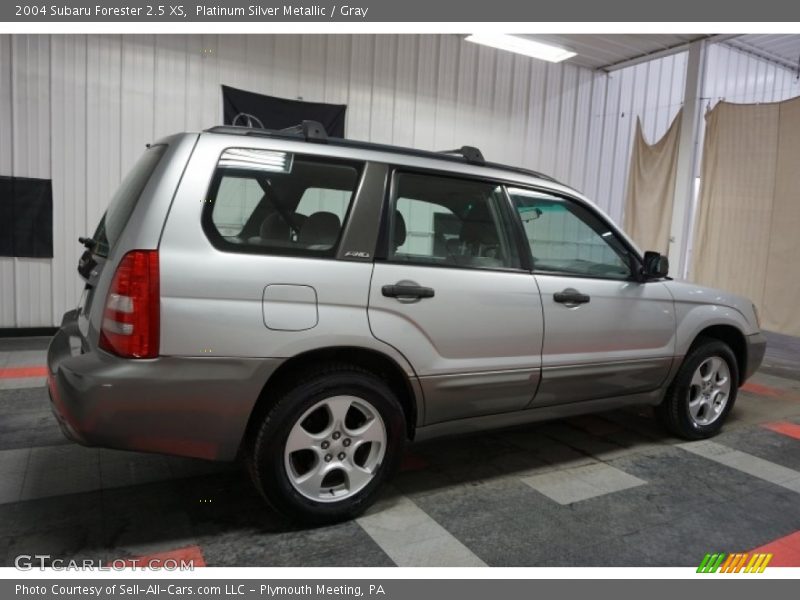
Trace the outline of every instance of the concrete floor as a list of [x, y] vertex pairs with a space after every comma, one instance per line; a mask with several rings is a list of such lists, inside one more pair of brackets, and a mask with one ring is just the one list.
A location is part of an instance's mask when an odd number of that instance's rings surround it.
[[209, 566], [697, 566], [707, 552], [744, 552], [763, 547], [775, 554], [772, 565], [800, 563], [800, 339], [772, 335], [764, 366], [740, 393], [734, 413], [720, 436], [708, 442], [686, 443], [662, 432], [646, 410], [619, 411], [467, 437], [412, 445], [401, 471], [378, 504], [360, 519], [335, 526], [305, 529], [291, 525], [265, 507], [237, 466], [76, 446], [64, 440], [51, 414], [43, 376], [45, 339], [0, 340], [0, 566], [12, 566], [17, 554], [46, 554], [63, 559], [188, 555]]

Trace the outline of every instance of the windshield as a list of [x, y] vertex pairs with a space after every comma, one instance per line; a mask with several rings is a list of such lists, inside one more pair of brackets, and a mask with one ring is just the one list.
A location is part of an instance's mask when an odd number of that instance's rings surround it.
[[123, 180], [110, 202], [107, 210], [100, 222], [93, 237], [97, 243], [94, 249], [94, 253], [105, 257], [118, 240], [143, 190], [161, 158], [166, 150], [166, 145], [160, 144], [150, 146]]

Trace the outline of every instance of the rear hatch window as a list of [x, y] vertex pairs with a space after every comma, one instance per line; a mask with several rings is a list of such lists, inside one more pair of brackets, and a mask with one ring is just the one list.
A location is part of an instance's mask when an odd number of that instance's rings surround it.
[[86, 340], [88, 333], [88, 316], [92, 308], [95, 285], [103, 270], [106, 257], [119, 239], [131, 215], [142, 192], [167, 148], [163, 143], [149, 147], [126, 176], [111, 199], [105, 214], [100, 221], [93, 236], [93, 245], [83, 253], [78, 264], [78, 273], [87, 282], [78, 307], [78, 324], [81, 333]]
[[114, 247], [130, 217], [142, 192], [167, 148], [165, 144], [151, 145], [123, 180], [110, 202], [107, 210], [100, 222], [93, 238], [96, 244], [93, 250], [96, 255], [106, 257], [110, 249]]

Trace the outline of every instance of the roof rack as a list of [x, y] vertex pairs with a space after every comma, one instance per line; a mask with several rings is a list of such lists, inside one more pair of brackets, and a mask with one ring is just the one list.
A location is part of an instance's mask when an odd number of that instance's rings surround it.
[[299, 125], [279, 130], [275, 130], [231, 125], [215, 126], [204, 131], [211, 133], [269, 137], [283, 139], [302, 139], [308, 142], [321, 143], [345, 147], [385, 152], [399, 153], [410, 156], [443, 160], [461, 163], [465, 162], [479, 166], [501, 169], [558, 183], [553, 177], [533, 170], [490, 162], [486, 161], [479, 149], [471, 146], [463, 146], [459, 149], [439, 152], [422, 150], [398, 146], [333, 137], [329, 137], [323, 125], [315, 121], [304, 121]]
[[461, 155], [468, 163], [474, 164], [485, 165], [486, 163], [485, 159], [482, 153], [478, 148], [471, 146], [462, 146], [460, 149], [440, 151], [441, 154], [454, 154]]
[[289, 135], [302, 135], [306, 141], [315, 142], [326, 143], [328, 139], [327, 132], [322, 124], [316, 121], [308, 120], [303, 120], [301, 124], [279, 130], [282, 133]]

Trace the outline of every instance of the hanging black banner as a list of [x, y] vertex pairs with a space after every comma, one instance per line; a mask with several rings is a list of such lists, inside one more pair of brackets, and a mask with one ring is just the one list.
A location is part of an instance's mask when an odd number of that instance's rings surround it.
[[43, 179], [0, 176], [0, 256], [12, 257], [53, 258], [52, 181]]
[[222, 90], [223, 95], [224, 121], [225, 125], [238, 125], [258, 127], [269, 129], [281, 129], [298, 125], [304, 120], [318, 121], [324, 126], [329, 136], [343, 138], [345, 133], [345, 117], [347, 106], [287, 99], [260, 94], [223, 85]]

